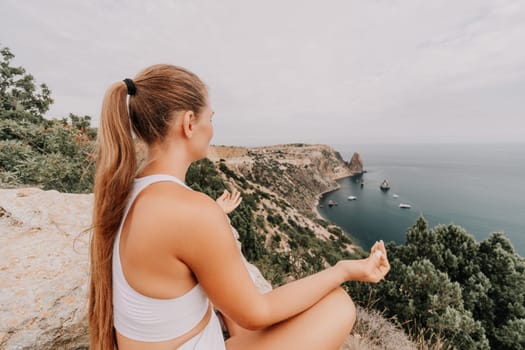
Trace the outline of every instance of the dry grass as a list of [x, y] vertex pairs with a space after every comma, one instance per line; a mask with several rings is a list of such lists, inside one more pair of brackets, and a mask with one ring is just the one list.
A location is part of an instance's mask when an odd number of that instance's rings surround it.
[[368, 311], [358, 306], [357, 311], [357, 321], [351, 334], [346, 340], [340, 350], [447, 350], [440, 339], [437, 339], [434, 344], [430, 345], [423, 340], [422, 334], [412, 338], [416, 340], [411, 340], [409, 336], [405, 334], [403, 330], [395, 326], [395, 320], [387, 320], [379, 312], [372, 310]]

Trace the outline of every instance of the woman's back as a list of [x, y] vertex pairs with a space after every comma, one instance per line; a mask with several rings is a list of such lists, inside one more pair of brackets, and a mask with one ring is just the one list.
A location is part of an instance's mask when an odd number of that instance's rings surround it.
[[[165, 212], [157, 207], [163, 201], [158, 199], [168, 195], [170, 209], [179, 207], [181, 211], [171, 214], [184, 219], [184, 207], [188, 204], [178, 205], [195, 194], [178, 178], [167, 175], [152, 175], [135, 179], [130, 197], [125, 210], [123, 220], [115, 241], [113, 255], [113, 295], [114, 323], [117, 335], [129, 345], [121, 348], [142, 348], [138, 342], [158, 342], [156, 349], [170, 349], [182, 343], [186, 335], [194, 336], [183, 348], [221, 349], [225, 347], [217, 317], [209, 314], [210, 305], [207, 296], [187, 266], [176, 258], [176, 247], [171, 243], [186, 241], [188, 233], [174, 227], [166, 227]], [[150, 344], [144, 348], [152, 348]]]
[[[177, 258], [177, 250], [188, 238], [188, 232], [181, 229], [184, 225], [183, 220], [188, 220], [185, 214], [190, 197], [196, 194], [181, 181], [175, 177], [163, 175], [152, 175], [138, 178], [134, 182], [135, 200], [131, 197], [128, 203], [129, 211], [123, 223], [120, 239], [120, 258], [122, 262], [124, 273], [130, 285], [141, 294], [160, 299], [170, 299], [184, 294], [193, 288], [197, 282], [190, 269]], [[171, 218], [180, 222], [179, 227], [168, 227]], [[169, 206], [169, 213], [164, 209]]]

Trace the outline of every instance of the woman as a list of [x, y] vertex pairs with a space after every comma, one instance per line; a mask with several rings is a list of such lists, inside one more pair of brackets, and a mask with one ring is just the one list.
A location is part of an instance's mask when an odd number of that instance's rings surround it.
[[[204, 194], [192, 190], [183, 183], [187, 169], [192, 162], [205, 157], [213, 132], [212, 122], [213, 112], [210, 106], [206, 87], [198, 77], [183, 68], [167, 65], [155, 65], [144, 70], [134, 78], [113, 84], [106, 93], [103, 104], [99, 134], [94, 192], [95, 196], [91, 250], [91, 270], [89, 316], [91, 349], [111, 349], [115, 346], [122, 350], [167, 349], [337, 349], [349, 333], [355, 321], [355, 308], [351, 300], [338, 285], [349, 280], [377, 282], [390, 270], [383, 242], [375, 244], [369, 258], [361, 260], [346, 260], [318, 273], [282, 286], [265, 294], [258, 292], [245, 267], [223, 210], [219, 204]], [[135, 148], [132, 133], [147, 144], [147, 158], [144, 166], [137, 172]], [[211, 303], [223, 315], [232, 336], [224, 342], [217, 316], [213, 313]]]

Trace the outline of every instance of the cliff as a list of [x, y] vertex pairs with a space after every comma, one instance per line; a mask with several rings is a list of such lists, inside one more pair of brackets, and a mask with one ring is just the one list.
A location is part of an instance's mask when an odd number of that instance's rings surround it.
[[240, 147], [211, 146], [207, 157], [214, 162], [222, 161], [233, 171], [243, 175], [249, 181], [260, 185], [286, 199], [292, 207], [299, 209], [304, 214], [312, 214], [312, 208], [317, 202], [320, 193], [339, 188], [335, 180], [344, 177], [355, 175], [337, 151], [325, 145], [290, 144], [261, 147], [246, 148]]

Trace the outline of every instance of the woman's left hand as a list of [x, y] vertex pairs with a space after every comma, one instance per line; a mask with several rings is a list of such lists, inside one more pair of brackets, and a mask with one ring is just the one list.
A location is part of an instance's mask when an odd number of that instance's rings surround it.
[[241, 195], [240, 197], [240, 192], [235, 189], [234, 188], [231, 194], [226, 190], [225, 189], [223, 193], [216, 201], [226, 214], [230, 213], [238, 207], [242, 200]]
[[364, 259], [354, 260], [342, 260], [337, 263], [343, 271], [344, 281], [356, 281], [376, 283], [383, 279], [390, 269], [390, 265], [387, 257], [387, 253], [383, 241], [379, 241], [374, 244], [368, 257]]
[[368, 282], [376, 283], [383, 279], [390, 269], [390, 265], [388, 260], [387, 255], [386, 249], [383, 240], [375, 243], [372, 247], [370, 256], [366, 259], [364, 259], [365, 263], [365, 270], [368, 275]]

